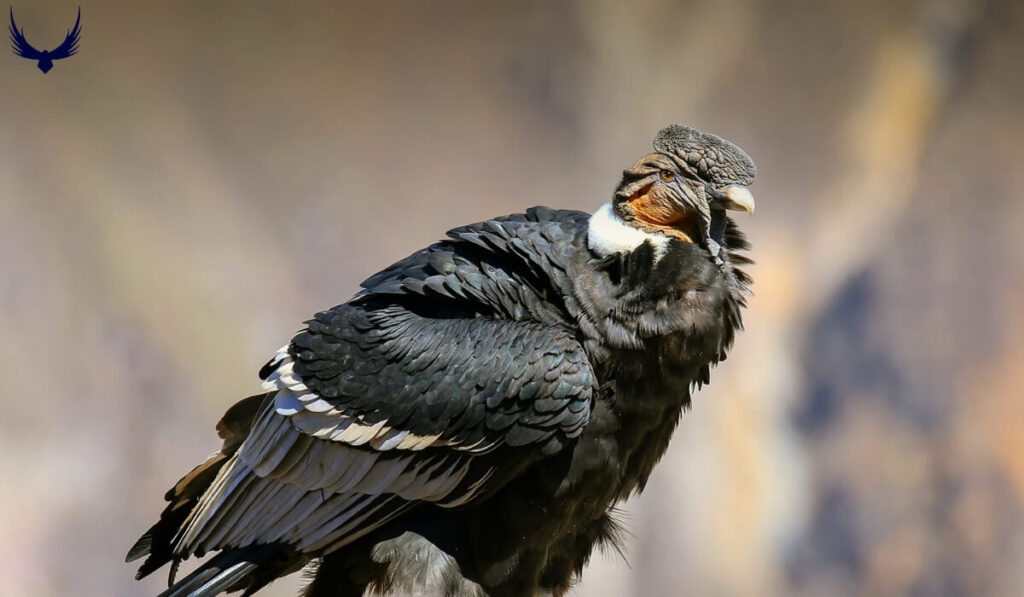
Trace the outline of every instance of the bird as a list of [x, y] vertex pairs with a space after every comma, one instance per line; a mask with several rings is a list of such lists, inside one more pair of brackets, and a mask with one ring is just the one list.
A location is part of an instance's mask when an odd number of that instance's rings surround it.
[[[168, 503], [158, 521], [131, 547], [126, 560], [143, 559], [137, 579], [170, 563], [168, 596], [254, 593], [275, 579], [305, 569], [309, 578], [302, 595], [419, 594], [455, 597], [563, 595], [577, 582], [595, 547], [621, 548], [627, 533], [617, 507], [642, 490], [696, 390], [708, 382], [711, 367], [723, 360], [741, 326], [752, 279], [742, 270], [751, 248], [729, 211], [754, 212], [754, 161], [734, 143], [688, 126], [669, 125], [656, 133], [653, 151], [625, 170], [610, 200], [591, 213], [542, 207], [450, 229], [445, 238], [368, 277], [351, 300], [317, 314], [260, 369], [261, 391], [231, 406], [216, 426], [223, 447], [180, 479], [164, 496]], [[217, 552], [190, 575], [175, 579], [180, 561]]]
[[13, 52], [17, 55], [32, 60], [37, 60], [37, 67], [45, 74], [53, 68], [53, 61], [70, 57], [77, 53], [81, 30], [80, 22], [81, 10], [79, 6], [75, 25], [67, 34], [64, 40], [58, 47], [51, 51], [44, 50], [40, 51], [34, 48], [25, 38], [23, 28], [19, 31], [14, 18], [13, 7], [10, 7], [10, 16], [9, 33]]

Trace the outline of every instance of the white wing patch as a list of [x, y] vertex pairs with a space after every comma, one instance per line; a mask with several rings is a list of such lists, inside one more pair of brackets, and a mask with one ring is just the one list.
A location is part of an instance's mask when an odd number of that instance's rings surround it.
[[277, 367], [263, 382], [263, 388], [268, 391], [278, 390], [273, 401], [276, 413], [289, 418], [296, 429], [316, 438], [356, 446], [366, 445], [380, 451], [399, 450], [419, 451], [429, 447], [448, 447], [474, 453], [484, 453], [494, 448], [495, 444], [481, 440], [471, 445], [461, 445], [457, 442], [441, 438], [440, 434], [421, 435], [391, 427], [384, 421], [369, 423], [348, 415], [309, 389], [294, 370], [294, 362], [289, 354], [287, 344], [277, 352], [271, 363]]
[[638, 248], [645, 242], [650, 242], [655, 249], [655, 263], [666, 253], [669, 236], [644, 231], [627, 224], [614, 212], [611, 203], [605, 203], [589, 218], [588, 231], [588, 247], [602, 257], [615, 253], [630, 252]]

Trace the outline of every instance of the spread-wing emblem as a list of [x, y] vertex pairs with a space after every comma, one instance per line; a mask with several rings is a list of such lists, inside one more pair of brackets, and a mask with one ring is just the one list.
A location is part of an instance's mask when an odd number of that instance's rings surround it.
[[33, 47], [25, 38], [23, 29], [19, 30], [14, 18], [13, 7], [11, 7], [10, 16], [9, 32], [13, 52], [18, 56], [37, 61], [37, 66], [43, 73], [47, 73], [53, 66], [53, 61], [70, 57], [77, 52], [81, 29], [80, 21], [81, 11], [79, 7], [75, 25], [67, 34], [65, 39], [58, 47], [51, 51], [44, 50], [40, 51]]

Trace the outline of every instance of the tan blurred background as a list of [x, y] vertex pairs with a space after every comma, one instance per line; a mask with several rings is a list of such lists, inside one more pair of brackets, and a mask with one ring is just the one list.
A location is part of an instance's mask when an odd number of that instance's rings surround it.
[[[180, 474], [219, 445], [212, 426], [227, 404], [258, 389], [256, 370], [314, 312], [346, 300], [364, 277], [459, 225], [538, 204], [590, 210], [607, 200], [621, 170], [647, 151], [655, 130], [674, 121], [716, 132], [744, 146], [758, 162], [757, 216], [741, 221], [754, 243], [756, 285], [743, 336], [685, 418], [644, 496], [629, 503], [628, 564], [615, 554], [596, 557], [576, 596], [761, 595], [1020, 595], [1024, 589], [1024, 151], [1024, 3], [1015, 0], [827, 1], [469, 2], [85, 2], [81, 52], [44, 75], [32, 63], [5, 52], [0, 64], [0, 595], [147, 595], [163, 587], [163, 571], [138, 584], [122, 555], [162, 508], [161, 494]], [[17, 21], [36, 48], [54, 48], [74, 21], [74, 1], [15, 2]], [[299, 578], [274, 584], [267, 595], [294, 595]]]

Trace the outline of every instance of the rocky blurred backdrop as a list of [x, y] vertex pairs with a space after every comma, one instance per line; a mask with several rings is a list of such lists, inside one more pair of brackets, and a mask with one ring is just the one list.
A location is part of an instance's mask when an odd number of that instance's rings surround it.
[[[1013, 0], [832, 1], [759, 0], [515, 2], [134, 2], [83, 2], [81, 51], [43, 75], [32, 62], [5, 53], [0, 63], [0, 595], [151, 595], [163, 587], [161, 574], [137, 584], [123, 554], [161, 509], [161, 495], [177, 476], [219, 445], [212, 426], [227, 404], [259, 389], [255, 371], [314, 311], [345, 301], [365, 276], [441, 236], [446, 228], [539, 204], [591, 210], [608, 199], [621, 170], [647, 151], [657, 128], [676, 121], [721, 134], [746, 148], [758, 163], [757, 215], [741, 222], [755, 244], [755, 289], [744, 334], [684, 419], [647, 492], [624, 507], [632, 536], [624, 553], [597, 556], [574, 594], [583, 596], [754, 595], [1019, 595], [1024, 589], [1024, 153], [1024, 4]], [[54, 48], [74, 22], [74, 1], [15, 2], [17, 22], [37, 48]], [[301, 578], [274, 584], [270, 596], [294, 595]]]

